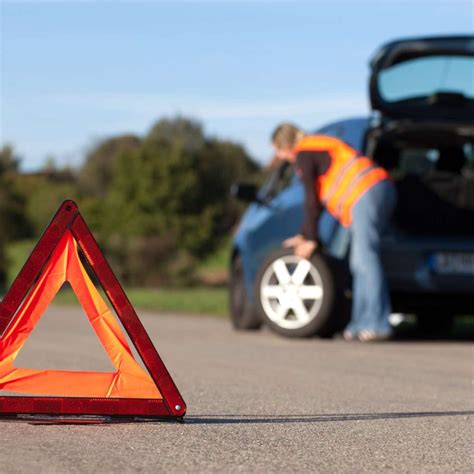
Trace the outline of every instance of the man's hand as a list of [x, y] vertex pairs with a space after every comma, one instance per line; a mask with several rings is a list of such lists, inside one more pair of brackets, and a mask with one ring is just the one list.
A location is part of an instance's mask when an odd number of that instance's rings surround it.
[[309, 240], [305, 239], [302, 235], [299, 234], [295, 236], [288, 239], [283, 242], [283, 245], [285, 248], [292, 247], [294, 248], [294, 253], [295, 255], [305, 259], [309, 259], [317, 247], [317, 242], [313, 240]]
[[317, 242], [312, 240], [304, 240], [304, 241], [297, 245], [294, 249], [294, 254], [302, 258], [307, 259], [311, 258], [312, 254], [316, 250], [317, 246]]
[[305, 241], [305, 238], [300, 234], [298, 234], [294, 236], [287, 239], [283, 242], [283, 246], [284, 248], [295, 247]]

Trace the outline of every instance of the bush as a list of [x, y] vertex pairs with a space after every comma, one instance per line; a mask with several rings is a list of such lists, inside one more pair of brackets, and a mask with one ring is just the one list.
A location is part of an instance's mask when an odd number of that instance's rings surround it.
[[19, 194], [15, 188], [15, 180], [19, 174], [18, 171], [19, 160], [15, 155], [12, 148], [8, 145], [0, 149], [0, 291], [4, 291], [6, 286], [7, 266], [7, 262], [5, 246], [10, 240], [24, 238], [30, 231], [29, 225], [25, 215], [25, 203], [23, 197]]
[[140, 236], [127, 238], [122, 235], [117, 234], [109, 238], [105, 247], [108, 260], [120, 280], [132, 286], [163, 286], [192, 285], [197, 282], [196, 271], [196, 261], [188, 253], [177, 248], [175, 240], [168, 236]]
[[[196, 261], [204, 258], [215, 250], [227, 238], [229, 231], [239, 217], [240, 207], [228, 196], [232, 182], [257, 174], [258, 168], [240, 145], [206, 137], [199, 123], [180, 118], [159, 121], [141, 142], [140, 146], [131, 146], [114, 156], [110, 171], [110, 179], [97, 195], [88, 193], [82, 188], [85, 215], [98, 231], [104, 247], [120, 269], [124, 281], [134, 284], [191, 283], [195, 280]], [[100, 158], [99, 150], [107, 150], [100, 144], [90, 156], [87, 166], [92, 167], [91, 160]]]

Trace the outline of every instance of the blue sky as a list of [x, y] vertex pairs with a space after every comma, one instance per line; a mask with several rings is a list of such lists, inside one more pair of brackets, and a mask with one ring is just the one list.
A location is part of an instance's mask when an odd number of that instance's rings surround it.
[[369, 109], [367, 98], [368, 59], [379, 45], [395, 38], [419, 35], [473, 33], [474, 9], [472, 0], [294, 1], [187, 2], [133, 1], [58, 1], [54, 2], [1, 0], [0, 87], [0, 144], [11, 143], [22, 157], [23, 169], [36, 169], [43, 164], [47, 156], [54, 156], [59, 163], [79, 164], [90, 147], [104, 137], [130, 132], [143, 135], [159, 117], [181, 114], [201, 120], [207, 133], [241, 142], [255, 158], [264, 162], [270, 155], [268, 138], [274, 126], [282, 120], [293, 120], [309, 130], [335, 118], [365, 114]]

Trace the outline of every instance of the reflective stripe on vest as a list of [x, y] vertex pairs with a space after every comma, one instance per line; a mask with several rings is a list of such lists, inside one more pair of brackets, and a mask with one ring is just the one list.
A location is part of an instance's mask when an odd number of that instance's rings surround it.
[[358, 155], [356, 151], [340, 140], [335, 138], [322, 135], [304, 137], [295, 148], [295, 152], [310, 151], [327, 152], [331, 158], [331, 164], [325, 174], [318, 177], [315, 184], [318, 197], [325, 205], [328, 211], [344, 226], [349, 226], [352, 221], [352, 208], [365, 192], [378, 182], [388, 178], [388, 173], [383, 169], [375, 165], [373, 161], [366, 157]]
[[334, 196], [340, 185], [345, 173], [360, 156], [356, 154], [340, 169], [339, 173], [331, 186], [324, 196], [325, 202], [330, 201], [333, 196]]
[[346, 188], [343, 193], [338, 200], [337, 205], [337, 215], [341, 215], [344, 203], [346, 202], [348, 198], [355, 189], [359, 187], [360, 182], [363, 180], [364, 176], [377, 168], [373, 165], [369, 165], [369, 166], [360, 171], [357, 175]]
[[362, 176], [360, 180], [358, 180], [357, 184], [352, 190], [349, 195], [346, 196], [340, 210], [339, 219], [342, 225], [346, 226], [346, 227], [350, 225], [352, 221], [352, 210], [354, 206], [365, 193], [369, 189], [379, 182], [389, 179], [389, 176], [386, 170], [380, 167], [372, 167], [369, 171]]

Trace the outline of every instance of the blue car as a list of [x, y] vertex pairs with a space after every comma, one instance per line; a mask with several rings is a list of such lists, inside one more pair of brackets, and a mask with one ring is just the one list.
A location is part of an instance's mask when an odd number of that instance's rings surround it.
[[[394, 312], [416, 314], [420, 326], [427, 331], [447, 330], [456, 315], [474, 315], [474, 84], [472, 73], [474, 66], [474, 36], [409, 39], [391, 42], [377, 51], [372, 60], [369, 89], [373, 112], [370, 117], [351, 118], [328, 124], [315, 132], [337, 137], [386, 168], [397, 185], [399, 197], [396, 211], [382, 244], [382, 257], [390, 288]], [[350, 249], [350, 236], [348, 230], [339, 225], [328, 213], [324, 213], [319, 223], [318, 237], [324, 247], [309, 260], [300, 259], [281, 246], [283, 240], [299, 232], [303, 217], [303, 187], [292, 166], [285, 163], [275, 169], [260, 189], [248, 184], [234, 185], [233, 193], [236, 197], [251, 203], [243, 216], [234, 238], [230, 270], [230, 310], [233, 327], [243, 330], [259, 329], [264, 323], [280, 334], [292, 337], [331, 336], [345, 326], [350, 316], [351, 280], [347, 262]]]

